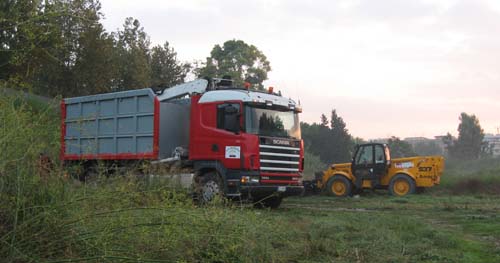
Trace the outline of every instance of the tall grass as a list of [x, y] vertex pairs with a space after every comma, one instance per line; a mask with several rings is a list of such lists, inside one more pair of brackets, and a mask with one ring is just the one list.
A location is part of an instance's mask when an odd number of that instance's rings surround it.
[[[60, 199], [62, 185], [57, 182], [50, 182], [51, 188], [46, 185], [50, 183], [39, 176], [39, 154], [55, 157], [57, 153], [59, 132], [56, 124], [56, 114], [51, 105], [27, 104], [24, 98], [16, 96], [1, 96], [0, 101], [0, 238], [0, 248], [1, 254], [15, 257], [22, 256], [22, 252], [15, 247], [21, 242], [30, 242], [25, 238], [38, 232], [26, 231], [25, 223], [38, 220], [41, 215], [55, 212], [54, 208], [48, 205]], [[44, 229], [44, 224], [38, 224], [37, 229]]]

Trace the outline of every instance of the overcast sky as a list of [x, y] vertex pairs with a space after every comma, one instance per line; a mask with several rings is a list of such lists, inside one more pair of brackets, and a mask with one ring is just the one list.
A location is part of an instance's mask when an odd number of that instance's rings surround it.
[[266, 86], [273, 86], [285, 95], [300, 101], [304, 110], [301, 119], [307, 122], [318, 122], [322, 112], [328, 115], [334, 107], [344, 119], [352, 135], [364, 138], [378, 138], [392, 136], [406, 137], [419, 136], [431, 137], [449, 132], [456, 134], [460, 112], [477, 115], [485, 132], [496, 133], [500, 123], [500, 0], [406, 0], [323, 0], [314, 1], [280, 0], [237, 1], [233, 0], [145, 0], [139, 1], [101, 0], [105, 26], [108, 31], [114, 31], [122, 25], [126, 17], [131, 16], [139, 20], [149, 35], [153, 44], [161, 44], [168, 40], [183, 61], [205, 60], [214, 45], [232, 39], [240, 39], [259, 48], [268, 58], [272, 67]]

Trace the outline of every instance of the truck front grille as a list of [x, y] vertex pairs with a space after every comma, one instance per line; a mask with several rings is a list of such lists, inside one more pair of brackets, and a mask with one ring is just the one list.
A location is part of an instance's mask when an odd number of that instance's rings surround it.
[[298, 147], [297, 143], [293, 141], [288, 141], [290, 146], [267, 144], [265, 140], [261, 140], [260, 149], [260, 170], [266, 172], [276, 172], [295, 173], [299, 171], [300, 155], [300, 147]]

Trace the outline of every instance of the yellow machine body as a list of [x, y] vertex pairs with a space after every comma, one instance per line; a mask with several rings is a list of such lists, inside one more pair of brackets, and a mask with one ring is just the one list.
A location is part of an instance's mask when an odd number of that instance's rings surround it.
[[[444, 158], [441, 156], [418, 156], [414, 157], [392, 159], [388, 165], [385, 173], [381, 177], [377, 188], [388, 188], [396, 175], [405, 175], [412, 179], [417, 189], [431, 187], [440, 183], [440, 178], [444, 169]], [[317, 183], [318, 188], [325, 189], [332, 177], [337, 176], [336, 179], [340, 176], [344, 177], [351, 182], [351, 187], [356, 188], [354, 183], [356, 178], [352, 172], [351, 163], [332, 164], [327, 170], [323, 172], [323, 176]], [[373, 188], [371, 180], [363, 180], [361, 186], [362, 189], [368, 189]], [[399, 192], [396, 190], [394, 195], [404, 195], [406, 194], [404, 190]], [[395, 189], [398, 185], [398, 182], [393, 183]], [[335, 195], [337, 195], [334, 190], [330, 191]]]

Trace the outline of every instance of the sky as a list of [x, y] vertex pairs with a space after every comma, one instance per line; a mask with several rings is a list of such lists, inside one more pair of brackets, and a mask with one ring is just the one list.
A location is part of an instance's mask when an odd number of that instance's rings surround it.
[[343, 118], [352, 136], [370, 139], [397, 136], [402, 138], [421, 136], [430, 138], [449, 132], [456, 136], [460, 112], [476, 115], [486, 133], [496, 133], [500, 127], [500, 1], [496, 0], [336, 0], [299, 1], [295, 0], [167, 0], [102, 0], [103, 23], [108, 32], [121, 28], [126, 17], [133, 17], [139, 20], [155, 46], [168, 41], [177, 53], [180, 60], [189, 62], [205, 60], [214, 45], [233, 39], [239, 39], [254, 45], [266, 55], [271, 64], [272, 69], [265, 84], [300, 102], [303, 108], [301, 120], [309, 123], [318, 122], [322, 113], [328, 116], [333, 108]]

